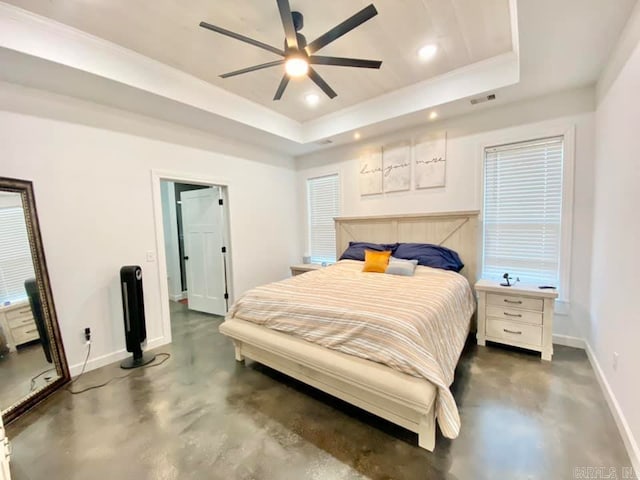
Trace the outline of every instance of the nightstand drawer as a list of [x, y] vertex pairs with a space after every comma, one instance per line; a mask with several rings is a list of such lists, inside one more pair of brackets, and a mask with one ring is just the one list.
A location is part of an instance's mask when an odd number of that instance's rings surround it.
[[10, 328], [13, 329], [21, 327], [28, 325], [35, 325], [33, 317], [29, 309], [29, 313], [21, 317], [13, 318], [9, 319], [8, 323]]
[[507, 306], [509, 307], [526, 309], [530, 310], [543, 311], [543, 299], [531, 298], [523, 296], [498, 294], [489, 293], [487, 296], [487, 302], [489, 305], [502, 306], [502, 307]]
[[20, 345], [37, 339], [39, 338], [39, 334], [36, 326], [34, 322], [34, 324], [24, 326], [12, 329], [12, 334], [16, 345]]
[[6, 311], [5, 314], [6, 318], [10, 321], [13, 319], [22, 318], [26, 316], [32, 316], [32, 312], [29, 304], [24, 305], [24, 306]]
[[489, 340], [494, 339], [508, 343], [523, 344], [537, 346], [542, 346], [542, 327], [515, 322], [503, 320], [496, 318], [487, 318], [486, 335]]
[[503, 319], [509, 321], [524, 322], [538, 325], [542, 325], [543, 321], [543, 317], [542, 313], [534, 312], [515, 308], [492, 305], [488, 305], [486, 311], [487, 316]]

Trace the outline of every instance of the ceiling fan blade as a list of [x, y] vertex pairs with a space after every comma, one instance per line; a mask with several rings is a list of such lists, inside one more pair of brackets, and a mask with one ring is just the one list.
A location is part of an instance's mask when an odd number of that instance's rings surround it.
[[308, 74], [309, 78], [319, 87], [320, 87], [327, 96], [332, 99], [338, 95], [322, 78], [313, 68], [309, 67]]
[[245, 68], [231, 72], [220, 75], [221, 78], [226, 78], [262, 69], [280, 65], [284, 64], [285, 60], [283, 58], [282, 60], [278, 60], [271, 62], [266, 63]]
[[317, 56], [309, 56], [309, 64], [323, 65], [342, 66], [346, 67], [369, 68], [378, 69], [381, 67], [382, 61], [377, 61], [361, 59], [357, 59], [337, 57]]
[[285, 55], [284, 51], [276, 48], [264, 43], [250, 38], [225, 29], [202, 21], [199, 26], [221, 34], [241, 41], [263, 49], [284, 57]]
[[289, 76], [285, 74], [282, 79], [279, 85], [273, 100], [280, 100], [289, 82]]
[[298, 49], [297, 33], [294, 25], [292, 13], [290, 7], [289, 0], [277, 0], [278, 7], [282, 21], [285, 33], [287, 46], [291, 49]]
[[305, 47], [307, 54], [311, 55], [325, 46], [372, 18], [378, 13], [374, 5], [371, 4], [327, 32], [319, 37]]

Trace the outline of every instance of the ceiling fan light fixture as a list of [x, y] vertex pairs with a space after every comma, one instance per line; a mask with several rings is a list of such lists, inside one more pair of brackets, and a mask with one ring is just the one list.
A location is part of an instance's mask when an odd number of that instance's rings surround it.
[[278, 56], [277, 60], [247, 67], [220, 75], [221, 78], [228, 78], [273, 67], [285, 67], [285, 71], [273, 98], [274, 102], [281, 99], [292, 77], [307, 77], [331, 99], [335, 98], [337, 94], [311, 65], [326, 65], [344, 67], [372, 69], [380, 69], [382, 61], [354, 58], [348, 58], [318, 55], [313, 54], [335, 41], [376, 16], [378, 12], [373, 4], [368, 5], [315, 39], [311, 43], [307, 43], [305, 36], [300, 33], [304, 25], [304, 18], [301, 12], [291, 10], [290, 0], [276, 0], [285, 35], [284, 42], [284, 48], [279, 48], [204, 21], [199, 22], [200, 27], [243, 42], [270, 52]]
[[307, 59], [300, 56], [293, 56], [286, 60], [285, 65], [285, 70], [287, 74], [291, 77], [300, 77], [305, 75], [308, 73], [309, 65]]

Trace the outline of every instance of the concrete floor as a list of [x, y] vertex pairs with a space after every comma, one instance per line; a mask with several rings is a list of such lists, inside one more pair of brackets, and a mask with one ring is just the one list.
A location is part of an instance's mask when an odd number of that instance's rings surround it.
[[[158, 350], [172, 353], [172, 358], [162, 366], [138, 371], [106, 387], [77, 396], [62, 391], [8, 428], [13, 447], [12, 471], [14, 480], [239, 479], [572, 479], [574, 467], [601, 466], [621, 468], [631, 464], [584, 351], [557, 346], [553, 363], [542, 363], [536, 355], [499, 348], [480, 348], [470, 343], [463, 354], [453, 389], [462, 415], [461, 437], [453, 441], [438, 437], [435, 454], [418, 448], [416, 435], [287, 378], [267, 368], [250, 362], [245, 366], [235, 362], [231, 342], [217, 333], [220, 318], [193, 313], [178, 304], [172, 306], [174, 344]], [[90, 385], [123, 373], [115, 365], [88, 373], [75, 388]]]

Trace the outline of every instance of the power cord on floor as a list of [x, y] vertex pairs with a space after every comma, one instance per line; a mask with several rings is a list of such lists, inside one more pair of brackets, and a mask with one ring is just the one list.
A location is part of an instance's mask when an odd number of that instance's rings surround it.
[[88, 346], [86, 355], [83, 364], [80, 374], [74, 379], [69, 383], [69, 386], [73, 384], [75, 382], [80, 379], [85, 372], [86, 366], [88, 362], [88, 360], [90, 356], [91, 350], [91, 346], [92, 344], [90, 340], [87, 340], [87, 346]]
[[[71, 386], [80, 379], [80, 377], [84, 374], [91, 350], [91, 343], [89, 340], [87, 352], [81, 372], [78, 376], [67, 385], [66, 389], [71, 395], [76, 395], [84, 393], [88, 391], [101, 388], [116, 380], [120, 380], [128, 377], [135, 373], [136, 369], [125, 375], [113, 377], [106, 382], [88, 387], [80, 390], [72, 390]], [[159, 362], [155, 362], [139, 368], [150, 368], [159, 366], [166, 362], [171, 356], [169, 353], [162, 352], [157, 354], [156, 353], [156, 358], [161, 356], [164, 358]]]
[[53, 367], [43, 371], [32, 378], [30, 384], [30, 388], [29, 393], [33, 392], [35, 390], [36, 380], [47, 373], [57, 370]]

